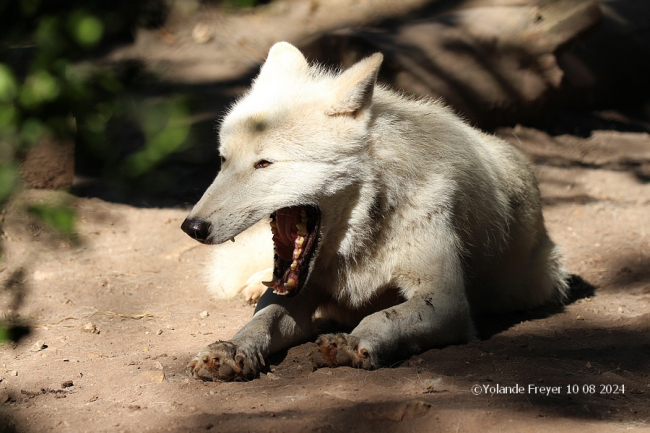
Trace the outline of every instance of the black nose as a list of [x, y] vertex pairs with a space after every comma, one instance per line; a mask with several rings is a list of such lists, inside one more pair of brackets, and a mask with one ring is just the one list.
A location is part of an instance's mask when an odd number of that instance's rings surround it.
[[188, 218], [184, 220], [180, 228], [191, 237], [202, 243], [206, 243], [208, 237], [210, 233], [210, 229], [211, 225], [209, 222], [199, 219], [192, 219]]

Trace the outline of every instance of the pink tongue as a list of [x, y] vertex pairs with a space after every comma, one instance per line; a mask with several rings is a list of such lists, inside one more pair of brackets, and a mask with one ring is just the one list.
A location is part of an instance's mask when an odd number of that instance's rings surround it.
[[273, 236], [273, 240], [276, 246], [276, 252], [284, 261], [292, 261], [293, 259], [294, 241], [297, 236], [296, 227], [296, 223], [300, 221], [300, 207], [294, 207], [290, 208], [284, 208], [277, 211], [275, 220], [278, 233]]

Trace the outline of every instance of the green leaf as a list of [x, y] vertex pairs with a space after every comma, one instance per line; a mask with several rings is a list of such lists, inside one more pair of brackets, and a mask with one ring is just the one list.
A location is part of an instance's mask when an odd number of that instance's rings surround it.
[[11, 336], [9, 331], [4, 325], [0, 325], [0, 343], [4, 342], [9, 341]]
[[22, 125], [20, 132], [20, 137], [23, 142], [29, 145], [33, 144], [37, 141], [43, 136], [46, 131], [46, 127], [38, 120], [34, 118], [28, 118]]
[[39, 56], [36, 58], [42, 57], [46, 60], [45, 63], [49, 63], [53, 60], [53, 56], [58, 56], [66, 47], [66, 42], [60, 31], [60, 25], [59, 18], [55, 16], [47, 16], [47, 15], [40, 18], [35, 33], [35, 40], [39, 48]]
[[0, 63], [0, 101], [10, 101], [16, 96], [18, 87], [15, 79], [11, 69], [6, 65]]
[[68, 24], [68, 27], [72, 37], [81, 47], [91, 47], [97, 44], [103, 36], [104, 28], [102, 21], [95, 16], [88, 13], [82, 10], [77, 10], [71, 14]]
[[9, 127], [13, 127], [16, 122], [17, 118], [17, 111], [13, 104], [0, 104], [0, 129]]
[[0, 163], [0, 203], [4, 202], [12, 193], [17, 186], [18, 182], [18, 171], [14, 164], [7, 162], [5, 163]]
[[64, 235], [70, 235], [74, 233], [75, 217], [76, 215], [73, 209], [66, 206], [60, 205], [55, 206], [49, 205], [37, 205], [31, 207], [30, 211], [50, 227]]
[[152, 169], [167, 156], [180, 149], [187, 139], [190, 133], [189, 116], [189, 109], [186, 101], [179, 99], [173, 99], [169, 101], [148, 106], [140, 116], [143, 129], [147, 140], [145, 148], [133, 154], [125, 161], [123, 169], [125, 174], [130, 177], [137, 177]]
[[21, 89], [19, 100], [22, 106], [28, 108], [33, 108], [38, 106], [45, 102], [53, 100], [57, 98], [61, 89], [58, 79], [45, 70], [39, 70], [34, 73], [29, 75], [26, 79], [24, 84]]

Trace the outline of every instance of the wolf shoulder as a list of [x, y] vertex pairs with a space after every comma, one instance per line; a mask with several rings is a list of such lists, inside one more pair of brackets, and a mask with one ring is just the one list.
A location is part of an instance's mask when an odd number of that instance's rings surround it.
[[438, 182], [456, 191], [448, 191], [449, 194], [475, 191], [492, 196], [495, 190], [507, 194], [536, 193], [534, 176], [525, 156], [510, 144], [495, 136], [484, 132], [470, 125], [440, 100], [410, 97], [377, 85], [373, 102], [373, 114], [370, 129], [371, 144], [375, 148], [372, 154], [378, 167], [387, 167], [386, 176], [393, 176], [391, 183], [399, 182], [398, 178], [410, 180], [403, 185], [416, 185], [419, 178], [423, 182], [419, 187]]

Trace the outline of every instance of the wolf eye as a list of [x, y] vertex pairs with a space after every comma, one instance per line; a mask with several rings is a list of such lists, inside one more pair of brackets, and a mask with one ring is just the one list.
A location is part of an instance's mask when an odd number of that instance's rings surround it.
[[220, 161], [222, 166], [225, 163], [226, 159], [225, 157], [221, 156], [220, 157]]
[[265, 168], [272, 164], [270, 162], [266, 160], [259, 160], [254, 166], [255, 169]]

